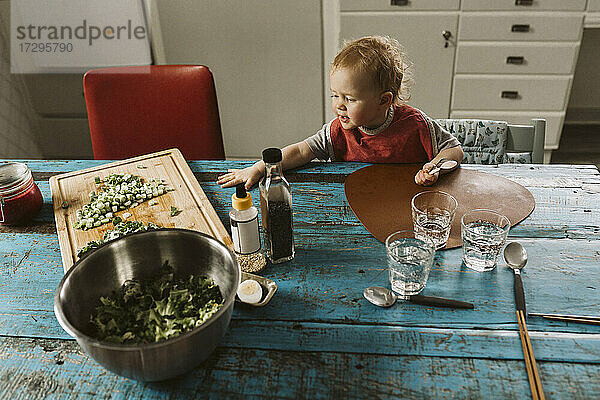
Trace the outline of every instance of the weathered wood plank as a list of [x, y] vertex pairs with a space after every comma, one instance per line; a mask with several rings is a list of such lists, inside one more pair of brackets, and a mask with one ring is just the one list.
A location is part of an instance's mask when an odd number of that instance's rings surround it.
[[[471, 168], [506, 177], [526, 186], [555, 187], [559, 186], [578, 187], [583, 183], [595, 185], [600, 184], [600, 173], [594, 165], [534, 165], [503, 164], [498, 166], [478, 165], [463, 165], [462, 168]], [[27, 163], [34, 175], [46, 180], [52, 175], [66, 172], [70, 172], [105, 164], [112, 161], [90, 160], [20, 160]], [[285, 172], [294, 181], [308, 179], [307, 175], [332, 176], [330, 181], [340, 182], [340, 178], [333, 178], [333, 175], [343, 176], [369, 165], [368, 163], [323, 163], [315, 162], [292, 171]], [[217, 175], [224, 173], [228, 168], [242, 168], [252, 165], [253, 161], [189, 161], [188, 163], [193, 172], [206, 179], [214, 181]]]
[[[529, 189], [536, 200], [536, 207], [533, 213], [519, 224], [511, 229], [510, 235], [517, 237], [536, 237], [600, 239], [600, 196], [580, 188], [558, 188], [551, 190], [544, 188], [533, 187]], [[342, 225], [357, 226], [356, 234], [361, 235], [367, 233], [353, 213], [346, 200], [342, 184], [336, 183], [324, 184], [304, 183], [295, 183], [293, 187], [294, 215], [295, 226], [313, 226], [317, 232], [324, 226], [338, 226]], [[31, 224], [18, 228], [0, 227], [0, 232], [56, 233], [49, 186], [47, 182], [37, 182], [45, 200], [41, 211]], [[223, 189], [211, 182], [201, 185], [224, 225], [229, 226], [228, 213], [230, 206], [230, 196], [234, 189]], [[258, 199], [258, 191], [255, 187], [251, 192], [254, 199]]]
[[[372, 285], [387, 285], [386, 263], [383, 245], [371, 237], [342, 236], [336, 234], [337, 228], [310, 237], [301, 230], [297, 236], [305, 239], [300, 242], [296, 259], [284, 265], [270, 266], [263, 273], [277, 282], [280, 288], [268, 307], [260, 308], [237, 308], [233, 318], [242, 319], [305, 321], [380, 324], [458, 328], [515, 329], [513, 274], [501, 260], [499, 268], [489, 273], [476, 273], [461, 265], [461, 249], [437, 252], [433, 269], [424, 293], [471, 301], [477, 306], [475, 311], [426, 308], [401, 301], [389, 309], [377, 309], [362, 298], [362, 289]], [[597, 314], [598, 284], [600, 277], [600, 251], [595, 241], [563, 239], [528, 239], [523, 242], [531, 258], [523, 277], [529, 311], [558, 313]], [[53, 295], [63, 275], [56, 235], [3, 234], [0, 250], [0, 334], [16, 334], [30, 336], [48, 328], [45, 324], [38, 328], [33, 320], [21, 327], [12, 325], [11, 318], [24, 313], [37, 318], [52, 312]], [[548, 321], [530, 318], [530, 330], [600, 333], [600, 327], [580, 324], [555, 324]], [[60, 328], [55, 324], [55, 331], [60, 332]]]
[[[385, 325], [296, 321], [276, 321], [241, 319], [234, 316], [227, 333], [220, 344], [224, 347], [250, 348], [269, 350], [334, 352], [339, 353], [360, 353], [388, 355], [473, 358], [485, 358], [497, 360], [522, 360], [523, 353], [516, 324], [499, 326], [495, 330], [411, 327]], [[600, 335], [591, 333], [583, 334], [552, 332], [546, 328], [542, 331], [531, 329], [537, 324], [531, 324], [529, 332], [537, 360], [563, 362], [600, 363]], [[14, 314], [2, 326], [2, 332], [9, 329], [12, 337], [32, 337], [48, 339], [72, 339], [60, 328], [52, 312], [36, 313], [33, 321], [33, 311], [24, 311], [20, 314]], [[27, 334], [22, 334], [23, 326], [28, 328]], [[555, 327], [566, 325], [556, 321]]]
[[[117, 376], [107, 371], [85, 355], [74, 341], [52, 341], [40, 339], [0, 338], [0, 384], [4, 390], [0, 395], [1, 399], [62, 398], [90, 399], [99, 397], [111, 399], [270, 398], [298, 398], [321, 399], [339, 398], [374, 399], [393, 398], [434, 399], [529, 398], [529, 388], [523, 361], [500, 361], [484, 359], [465, 359], [413, 356], [381, 356], [319, 352], [263, 351], [265, 350], [220, 348], [201, 366], [178, 378], [160, 383], [144, 383]], [[600, 397], [600, 365], [542, 362], [538, 363], [546, 396], [555, 399], [587, 399]]]

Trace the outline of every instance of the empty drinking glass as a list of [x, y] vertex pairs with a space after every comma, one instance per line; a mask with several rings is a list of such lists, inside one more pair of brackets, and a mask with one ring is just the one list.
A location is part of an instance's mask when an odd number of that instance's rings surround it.
[[445, 192], [439, 191], [427, 191], [416, 194], [411, 200], [412, 216], [414, 226], [415, 236], [421, 239], [428, 237], [432, 239], [437, 250], [445, 246], [449, 236], [453, 219], [458, 205], [457, 200], [451, 195]]
[[467, 267], [480, 272], [489, 271], [495, 268], [499, 254], [504, 246], [511, 224], [507, 217], [491, 210], [481, 209], [476, 209], [468, 212], [461, 218], [461, 229], [463, 253], [463, 261]]
[[389, 271], [389, 277], [392, 290], [402, 295], [414, 295], [420, 293], [425, 287], [432, 265], [435, 252], [434, 243], [430, 238], [426, 237], [422, 239], [416, 238], [413, 230], [405, 230], [393, 233], [388, 236], [385, 242]]

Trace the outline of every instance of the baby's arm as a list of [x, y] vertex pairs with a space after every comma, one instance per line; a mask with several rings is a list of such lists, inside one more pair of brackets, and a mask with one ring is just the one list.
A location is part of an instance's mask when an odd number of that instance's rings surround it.
[[[261, 160], [250, 167], [242, 169], [230, 169], [227, 174], [219, 176], [217, 182], [222, 188], [232, 187], [240, 183], [245, 182], [246, 189], [249, 189], [257, 183], [262, 177], [264, 173], [265, 163]], [[282, 149], [282, 168], [285, 170], [295, 168], [311, 161], [315, 157], [309, 146], [303, 141], [297, 143], [287, 146]]]
[[432, 175], [428, 173], [435, 165], [440, 159], [444, 158], [454, 160], [458, 162], [457, 166], [460, 165], [464, 155], [460, 145], [453, 147], [444, 149], [439, 152], [431, 161], [424, 164], [421, 170], [416, 173], [415, 178], [415, 182], [419, 185], [426, 186], [430, 186], [438, 180], [439, 176], [439, 172]]

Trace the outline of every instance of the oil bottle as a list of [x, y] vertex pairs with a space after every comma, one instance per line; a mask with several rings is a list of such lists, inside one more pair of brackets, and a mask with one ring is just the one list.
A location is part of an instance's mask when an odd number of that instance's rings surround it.
[[292, 204], [292, 198], [290, 185], [283, 175], [282, 170], [282, 151], [278, 148], [267, 148], [262, 153], [265, 169], [264, 177], [259, 184], [260, 202], [266, 254], [272, 263], [280, 263], [293, 259], [295, 254], [293, 235]]

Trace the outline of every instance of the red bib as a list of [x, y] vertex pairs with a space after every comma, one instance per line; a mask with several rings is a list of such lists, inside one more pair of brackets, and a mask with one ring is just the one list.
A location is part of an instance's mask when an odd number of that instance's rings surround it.
[[351, 161], [377, 163], [421, 163], [429, 161], [434, 157], [432, 148], [431, 133], [423, 115], [416, 109], [407, 105], [394, 106], [394, 114], [392, 122], [387, 128], [375, 135], [369, 135], [356, 128], [347, 130], [342, 127], [339, 117], [332, 121], [330, 128], [331, 139], [336, 161]]

